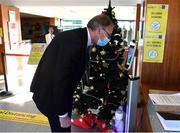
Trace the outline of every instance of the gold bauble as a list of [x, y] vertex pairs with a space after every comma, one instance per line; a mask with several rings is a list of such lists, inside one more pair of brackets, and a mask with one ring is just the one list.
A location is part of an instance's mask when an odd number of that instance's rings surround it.
[[96, 52], [97, 51], [96, 47], [94, 47], [90, 50], [93, 52]]
[[122, 73], [120, 73], [120, 77], [123, 77], [125, 75]]

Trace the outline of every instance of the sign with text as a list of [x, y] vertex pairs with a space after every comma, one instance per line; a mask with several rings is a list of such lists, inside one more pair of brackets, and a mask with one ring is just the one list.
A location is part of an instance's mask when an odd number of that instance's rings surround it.
[[29, 123], [39, 125], [49, 126], [48, 120], [47, 117], [43, 116], [45, 115], [39, 114], [35, 114], [27, 112], [20, 112], [8, 110], [0, 110], [0, 120], [12, 121], [25, 123]]
[[17, 23], [15, 22], [8, 22], [9, 32], [9, 38], [11, 43], [17, 43], [18, 41], [18, 34]]
[[16, 22], [16, 12], [12, 10], [9, 10], [9, 22]]
[[145, 35], [144, 42], [144, 49], [143, 62], [150, 62], [161, 63], [163, 62], [164, 50], [165, 40], [167, 23], [168, 11], [168, 5], [164, 4], [147, 4], [146, 21]]
[[43, 43], [33, 43], [32, 46], [29, 58], [28, 63], [28, 64], [37, 65], [39, 62], [44, 52], [44, 48], [45, 50], [44, 45]]

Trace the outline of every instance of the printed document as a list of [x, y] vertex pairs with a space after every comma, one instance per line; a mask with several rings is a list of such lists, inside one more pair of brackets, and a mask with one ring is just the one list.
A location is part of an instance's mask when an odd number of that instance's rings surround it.
[[170, 113], [160, 112], [156, 112], [157, 115], [159, 119], [161, 124], [162, 124], [162, 128], [163, 127], [165, 131], [180, 131], [180, 114], [178, 113]]
[[149, 94], [150, 99], [155, 103], [153, 104], [162, 105], [171, 105], [172, 107], [172, 105], [176, 106], [180, 106], [180, 93], [177, 93], [173, 94]]

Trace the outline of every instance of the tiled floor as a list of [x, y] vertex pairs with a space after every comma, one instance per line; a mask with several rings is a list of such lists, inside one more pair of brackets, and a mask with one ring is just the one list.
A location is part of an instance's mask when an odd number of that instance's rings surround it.
[[[12, 96], [8, 97], [4, 97], [0, 96], [0, 110], [4, 109], [6, 110], [22, 112], [35, 113], [41, 114], [40, 113], [32, 100], [32, 94], [29, 90], [30, 84], [34, 73], [36, 68], [36, 65], [31, 65], [27, 64], [28, 60], [28, 56], [6, 56], [7, 66], [8, 72], [7, 76], [8, 88], [13, 94]], [[31, 124], [27, 123], [10, 121], [6, 120], [0, 120], [0, 132], [49, 132], [50, 130], [49, 126], [43, 126], [35, 124]], [[84, 129], [74, 126], [72, 126], [72, 131], [75, 132], [97, 132], [98, 130], [97, 128], [89, 129]], [[4, 82], [2, 74], [0, 77], [0, 86], [1, 92], [4, 88]]]

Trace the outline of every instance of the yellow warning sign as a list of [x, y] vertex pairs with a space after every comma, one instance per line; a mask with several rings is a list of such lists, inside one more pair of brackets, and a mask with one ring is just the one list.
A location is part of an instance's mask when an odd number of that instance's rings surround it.
[[146, 23], [145, 27], [146, 27], [145, 31], [144, 44], [144, 49], [143, 62], [164, 63], [163, 62], [164, 50], [165, 44], [165, 40], [167, 24], [168, 14], [168, 5], [166, 4], [147, 4], [146, 19]]
[[32, 46], [29, 58], [28, 63], [29, 64], [33, 64], [34, 65], [38, 64], [44, 52], [44, 48], [45, 49], [43, 44], [37, 43], [33, 43]]
[[30, 113], [20, 112], [5, 110], [0, 110], [0, 120], [4, 120], [11, 121], [19, 122], [28, 123], [40, 125], [49, 126], [48, 120], [46, 116], [45, 118], [45, 116], [40, 114], [36, 114]]

